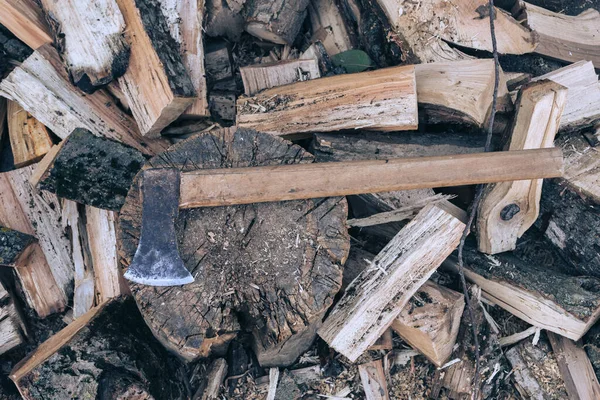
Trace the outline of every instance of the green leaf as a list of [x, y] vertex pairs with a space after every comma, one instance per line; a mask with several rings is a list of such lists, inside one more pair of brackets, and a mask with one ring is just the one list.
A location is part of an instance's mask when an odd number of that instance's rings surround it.
[[367, 69], [372, 66], [372, 62], [368, 54], [361, 50], [357, 50], [353, 49], [335, 55], [331, 57], [332, 62], [335, 66], [339, 67], [343, 67], [348, 73], [352, 73], [361, 72]]

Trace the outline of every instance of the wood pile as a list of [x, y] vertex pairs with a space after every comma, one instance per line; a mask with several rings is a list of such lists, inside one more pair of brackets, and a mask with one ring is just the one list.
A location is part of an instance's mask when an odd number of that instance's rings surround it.
[[529, 0], [297, 0], [0, 0], [0, 398], [5, 399], [359, 399], [600, 399], [600, 21], [600, 1]]

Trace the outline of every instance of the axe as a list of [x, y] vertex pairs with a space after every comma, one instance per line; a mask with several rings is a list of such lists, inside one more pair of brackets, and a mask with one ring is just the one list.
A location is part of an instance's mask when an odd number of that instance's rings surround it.
[[142, 173], [141, 191], [142, 197], [142, 224], [140, 241], [132, 262], [124, 277], [138, 283], [156, 286], [171, 286], [192, 283], [194, 279], [184, 265], [179, 255], [174, 224], [179, 208], [207, 207], [328, 197], [424, 188], [441, 187], [558, 177], [562, 176], [562, 154], [559, 148], [542, 149], [394, 159], [285, 165], [222, 169], [207, 169], [181, 173], [177, 168], [146, 169]]

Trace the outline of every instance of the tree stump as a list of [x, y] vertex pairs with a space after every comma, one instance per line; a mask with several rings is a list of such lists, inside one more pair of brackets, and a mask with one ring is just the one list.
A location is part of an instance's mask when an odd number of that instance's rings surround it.
[[[345, 198], [331, 198], [180, 210], [176, 225], [179, 250], [186, 266], [195, 278], [194, 283], [178, 287], [153, 287], [130, 283], [132, 292], [147, 323], [158, 339], [167, 347], [187, 360], [223, 354], [229, 342], [243, 331], [252, 333], [256, 353], [262, 366], [288, 366], [311, 345], [323, 317], [341, 286], [342, 268], [349, 251], [349, 238], [346, 228], [347, 204]], [[178, 167], [184, 172], [202, 169], [259, 166], [313, 162], [313, 157], [301, 148], [277, 137], [245, 129], [230, 128], [195, 136], [174, 146], [149, 161], [143, 168]], [[129, 266], [138, 245], [141, 225], [140, 178], [138, 174], [121, 210], [118, 232], [119, 251], [124, 265]]]

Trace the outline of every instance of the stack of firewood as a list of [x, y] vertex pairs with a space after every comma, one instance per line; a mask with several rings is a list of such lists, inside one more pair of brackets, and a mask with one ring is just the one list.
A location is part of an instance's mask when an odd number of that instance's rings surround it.
[[[600, 103], [600, 2], [574, 1], [564, 15], [549, 1], [502, 0], [492, 11], [486, 0], [193, 0], [0, 0], [0, 327], [0, 398], [195, 399], [312, 399], [469, 398], [600, 399], [600, 165]], [[175, 223], [180, 256], [196, 282], [182, 286], [156, 287], [126, 281], [123, 277], [139, 245], [142, 220], [141, 171], [172, 166], [188, 173], [208, 169], [484, 153], [487, 128], [493, 130], [492, 150], [513, 151], [557, 147], [563, 151], [563, 178], [509, 181], [485, 185], [478, 208], [470, 210], [476, 189], [459, 180], [430, 188], [315, 199], [182, 209]], [[459, 263], [458, 247], [471, 211], [477, 213]], [[502, 69], [492, 59], [491, 13]]]

